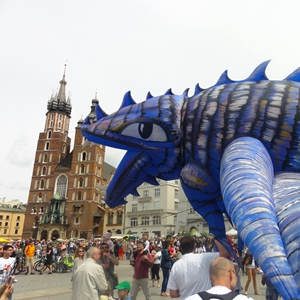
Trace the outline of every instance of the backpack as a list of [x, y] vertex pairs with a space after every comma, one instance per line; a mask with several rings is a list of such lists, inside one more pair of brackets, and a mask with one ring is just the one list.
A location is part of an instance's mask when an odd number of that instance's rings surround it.
[[238, 294], [238, 292], [237, 291], [233, 291], [226, 294], [220, 295], [216, 294], [212, 294], [205, 291], [198, 293], [198, 295], [204, 300], [216, 299], [223, 300], [231, 300], [237, 296]]

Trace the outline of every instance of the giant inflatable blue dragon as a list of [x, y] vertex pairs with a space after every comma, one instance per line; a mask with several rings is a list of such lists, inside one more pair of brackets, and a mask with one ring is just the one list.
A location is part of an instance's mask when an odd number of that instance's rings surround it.
[[149, 92], [146, 101], [139, 103], [134, 102], [129, 92], [125, 94], [120, 110], [107, 116], [96, 102], [93, 110], [82, 126], [83, 135], [90, 141], [113, 147], [127, 150], [107, 190], [106, 203], [113, 207], [127, 203], [124, 199], [128, 194], [138, 195], [136, 188], [144, 182], [157, 185], [156, 178], [171, 180], [180, 178], [183, 189], [193, 208], [207, 221], [211, 233], [220, 241], [225, 242], [224, 213], [228, 214], [240, 235], [271, 282], [285, 299], [300, 299], [300, 161], [300, 68], [283, 80], [277, 81], [269, 80], [264, 73], [268, 62], [263, 62], [247, 79], [240, 81], [232, 81], [225, 71], [214, 86], [203, 90], [197, 85], [193, 96], [188, 96], [188, 89], [181, 95], [174, 95], [170, 89], [163, 96], [153, 97]]

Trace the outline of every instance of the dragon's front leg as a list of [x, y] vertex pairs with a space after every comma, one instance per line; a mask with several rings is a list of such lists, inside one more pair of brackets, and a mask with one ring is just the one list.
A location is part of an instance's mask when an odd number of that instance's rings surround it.
[[243, 137], [235, 140], [227, 147], [222, 157], [220, 177], [221, 179], [221, 188], [226, 209], [237, 229], [243, 241], [248, 247], [263, 270], [272, 283], [283, 297], [285, 299], [299, 299], [300, 294], [287, 258], [277, 221], [276, 211], [273, 199], [273, 185], [274, 175], [272, 161], [266, 149], [261, 142], [253, 138], [247, 137]]

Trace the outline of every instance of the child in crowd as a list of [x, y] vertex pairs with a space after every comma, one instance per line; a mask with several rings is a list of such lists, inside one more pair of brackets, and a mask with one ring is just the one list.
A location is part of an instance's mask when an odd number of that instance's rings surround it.
[[115, 287], [118, 291], [118, 296], [117, 300], [131, 300], [131, 298], [129, 294], [131, 287], [129, 282], [127, 281], [122, 281]]

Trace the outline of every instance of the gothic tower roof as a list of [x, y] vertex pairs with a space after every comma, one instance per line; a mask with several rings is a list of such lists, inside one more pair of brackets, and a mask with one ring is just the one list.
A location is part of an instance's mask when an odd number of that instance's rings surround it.
[[65, 66], [62, 80], [59, 81], [60, 85], [59, 90], [57, 94], [51, 96], [48, 102], [47, 108], [48, 112], [53, 111], [62, 112], [66, 114], [70, 117], [72, 107], [71, 106], [71, 102], [70, 97], [66, 97], [66, 93], [65, 88], [67, 83], [65, 79], [66, 64]]

